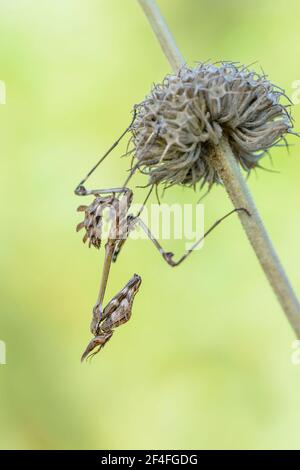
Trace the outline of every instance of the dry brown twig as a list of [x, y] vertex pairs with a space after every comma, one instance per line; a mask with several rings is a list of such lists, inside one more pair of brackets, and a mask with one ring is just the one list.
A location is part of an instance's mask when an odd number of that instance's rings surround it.
[[[235, 157], [227, 139], [223, 137], [217, 147], [213, 157], [212, 165], [219, 176], [235, 208], [243, 207], [251, 214], [250, 218], [245, 211], [240, 211], [238, 214], [243, 227], [261, 265], [288, 319], [298, 338], [300, 338], [300, 304], [287, 277], [265, 228]], [[175, 73], [185, 64], [184, 60], [178, 49], [174, 40], [156, 4], [155, 0], [138, 0], [160, 44], [162, 49]]]

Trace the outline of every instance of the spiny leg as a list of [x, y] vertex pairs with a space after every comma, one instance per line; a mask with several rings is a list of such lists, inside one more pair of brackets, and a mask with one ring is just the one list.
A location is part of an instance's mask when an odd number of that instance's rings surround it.
[[249, 216], [251, 216], [247, 209], [243, 208], [238, 208], [231, 211], [221, 218], [216, 221], [204, 234], [204, 235], [195, 242], [190, 249], [185, 252], [179, 259], [180, 260], [174, 261], [173, 258], [174, 254], [171, 252], [166, 252], [158, 241], [153, 235], [147, 225], [139, 218], [135, 219], [133, 226], [137, 224], [142, 228], [148, 237], [153, 243], [160, 253], [165, 261], [172, 267], [178, 266], [180, 264], [187, 258], [204, 239], [208, 235], [223, 221], [232, 214], [236, 212], [244, 211]]
[[228, 217], [234, 213], [243, 211], [244, 212], [250, 217], [252, 216], [251, 215], [247, 209], [243, 208], [236, 208], [231, 211], [224, 216], [217, 220], [204, 234], [200, 239], [193, 244], [191, 248], [184, 253], [180, 258], [180, 259], [175, 262], [173, 260], [173, 254], [171, 254], [169, 258], [171, 262], [167, 261], [170, 265], [174, 267], [177, 266], [183, 262], [195, 249], [216, 227]]

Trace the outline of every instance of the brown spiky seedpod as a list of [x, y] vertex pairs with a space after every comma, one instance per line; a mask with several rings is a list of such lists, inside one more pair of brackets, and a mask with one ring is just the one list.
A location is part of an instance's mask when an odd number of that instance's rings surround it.
[[202, 187], [206, 182], [210, 185], [221, 182], [212, 162], [212, 158], [222, 137], [227, 138], [240, 165], [248, 172], [259, 165], [259, 161], [273, 145], [277, 145], [284, 135], [292, 130], [291, 118], [286, 105], [280, 104], [280, 97], [285, 96], [283, 91], [269, 82], [266, 77], [234, 63], [223, 62], [218, 65], [207, 63], [201, 63], [194, 68], [182, 67], [177, 74], [168, 75], [161, 84], [155, 85], [145, 100], [136, 106], [137, 115], [132, 127], [134, 150], [138, 168], [149, 177], [149, 184], [165, 183], [167, 186], [175, 184], [194, 186], [200, 181]]

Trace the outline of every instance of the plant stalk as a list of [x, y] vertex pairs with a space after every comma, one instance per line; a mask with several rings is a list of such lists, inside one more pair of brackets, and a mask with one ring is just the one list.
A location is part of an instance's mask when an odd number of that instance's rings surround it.
[[[251, 215], [251, 218], [243, 211], [239, 211], [239, 217], [243, 227], [261, 265], [269, 282], [281, 305], [298, 339], [300, 339], [300, 304], [287, 277], [265, 228], [254, 201], [247, 186], [246, 182], [241, 172], [237, 161], [227, 140], [222, 138], [216, 150], [216, 154], [213, 161], [214, 165], [235, 208], [246, 208]], [[174, 72], [176, 73], [181, 66], [185, 63], [167, 26], [159, 10], [155, 0], [138, 0]]]

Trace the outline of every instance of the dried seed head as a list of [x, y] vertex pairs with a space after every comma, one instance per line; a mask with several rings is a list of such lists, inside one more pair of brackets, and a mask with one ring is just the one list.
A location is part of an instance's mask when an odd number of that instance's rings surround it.
[[137, 116], [132, 128], [135, 155], [141, 171], [149, 176], [149, 184], [157, 184], [163, 182], [167, 185], [179, 184], [193, 186], [199, 182], [203, 185], [207, 182], [210, 186], [214, 183], [220, 183], [219, 177], [211, 163], [215, 150], [222, 136], [227, 137], [237, 159], [243, 168], [248, 171], [257, 166], [259, 161], [267, 151], [292, 130], [292, 122], [286, 106], [280, 103], [280, 98], [284, 95], [283, 91], [271, 84], [265, 77], [233, 63], [222, 63], [218, 66], [211, 64], [201, 64], [192, 69], [185, 66], [175, 75], [168, 75], [162, 83], [155, 86], [145, 100], [136, 107]]

